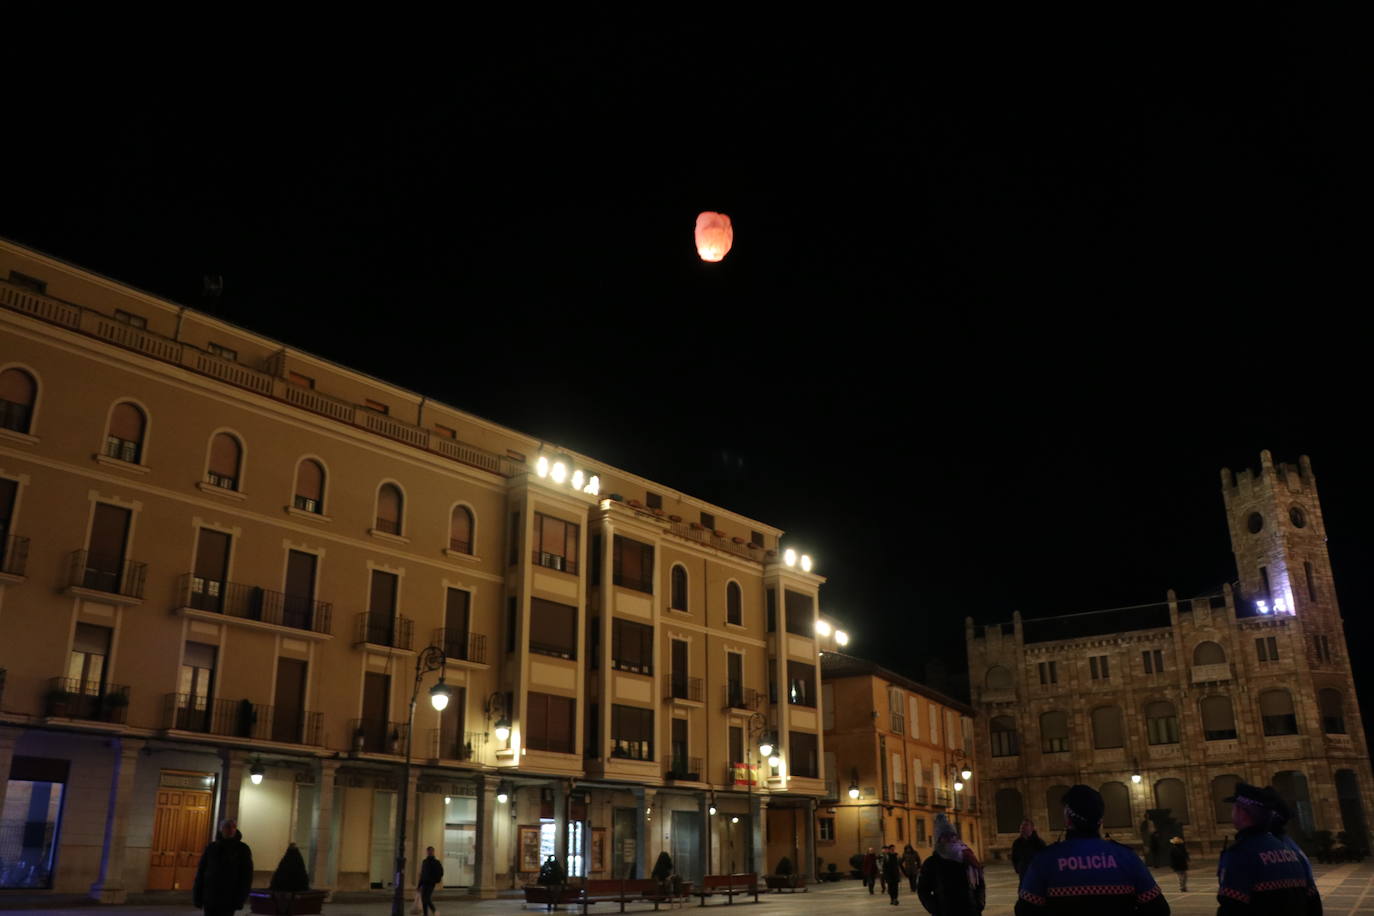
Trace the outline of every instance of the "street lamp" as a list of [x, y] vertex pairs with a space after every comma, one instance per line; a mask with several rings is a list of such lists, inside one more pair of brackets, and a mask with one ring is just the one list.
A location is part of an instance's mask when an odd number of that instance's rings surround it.
[[750, 824], [751, 835], [748, 843], [749, 853], [747, 867], [753, 870], [755, 849], [753, 832], [757, 831], [759, 826], [754, 820], [755, 813], [752, 803], [752, 795], [757, 773], [753, 765], [754, 739], [758, 741], [757, 748], [761, 758], [776, 762], [775, 748], [768, 727], [768, 720], [761, 712], [753, 711], [746, 722], [746, 730], [749, 741], [746, 745], [746, 782], [748, 811], [751, 819]]
[[411, 764], [411, 745], [416, 704], [423, 676], [427, 673], [436, 670], [440, 672], [439, 682], [429, 690], [431, 704], [438, 712], [446, 708], [454, 690], [445, 683], [446, 655], [439, 646], [428, 646], [417, 656], [414, 684], [408, 710], [408, 724], [405, 739], [405, 764], [399, 796], [399, 807], [397, 815], [397, 827], [394, 890], [392, 905], [392, 916], [404, 916], [405, 864], [405, 844], [409, 783]]

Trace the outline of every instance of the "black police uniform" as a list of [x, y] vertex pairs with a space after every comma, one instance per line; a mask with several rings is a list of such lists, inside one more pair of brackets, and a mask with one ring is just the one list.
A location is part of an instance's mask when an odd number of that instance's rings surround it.
[[1310, 870], [1303, 856], [1282, 840], [1259, 826], [1238, 831], [1236, 842], [1223, 853], [1219, 867], [1218, 916], [1305, 916], [1318, 916], [1322, 911], [1321, 900]]
[[1096, 829], [1081, 825], [1100, 823], [1103, 809], [1101, 795], [1087, 786], [1073, 786], [1064, 797], [1064, 804], [1075, 813], [1076, 819], [1064, 840], [1050, 845], [1035, 855], [1022, 877], [1015, 912], [1016, 916], [1060, 916], [1064, 914], [1083, 914], [1087, 916], [1115, 916], [1119, 914], [1141, 914], [1145, 916], [1168, 916], [1170, 908], [1148, 868], [1132, 850], [1125, 846], [1098, 836]]

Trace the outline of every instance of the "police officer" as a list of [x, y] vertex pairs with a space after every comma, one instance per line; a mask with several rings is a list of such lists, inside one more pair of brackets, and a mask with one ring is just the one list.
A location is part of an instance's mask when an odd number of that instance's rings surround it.
[[1097, 791], [1085, 785], [1075, 785], [1062, 797], [1067, 830], [1065, 840], [1050, 845], [1036, 855], [1022, 877], [1015, 912], [1016, 916], [1054, 916], [1058, 914], [1090, 913], [1094, 916], [1114, 916], [1118, 914], [1141, 914], [1145, 916], [1168, 916], [1170, 908], [1155, 880], [1140, 858], [1127, 846], [1100, 838], [1099, 831], [1104, 812], [1104, 801]]
[[1219, 866], [1218, 916], [1258, 916], [1269, 914], [1321, 916], [1321, 902], [1310, 867], [1301, 853], [1271, 832], [1276, 812], [1286, 810], [1273, 789], [1238, 782], [1234, 795], [1223, 800], [1233, 803], [1232, 823], [1237, 829], [1236, 841], [1223, 853]]

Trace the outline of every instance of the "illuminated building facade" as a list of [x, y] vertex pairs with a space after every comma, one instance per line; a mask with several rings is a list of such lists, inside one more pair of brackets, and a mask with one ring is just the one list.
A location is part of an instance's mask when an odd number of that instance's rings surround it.
[[[809, 825], [824, 787], [815, 626], [822, 578], [768, 526], [15, 244], [0, 240], [0, 777], [0, 885], [83, 893], [114, 902], [134, 890], [187, 888], [217, 818], [237, 815], [264, 882], [291, 841], [302, 849], [315, 886], [347, 890], [390, 886], [404, 746], [412, 745], [407, 842], [411, 875], [428, 844], [445, 858], [446, 884], [484, 895], [533, 880], [545, 854], [564, 849], [572, 874], [643, 876], [666, 848], [684, 875], [755, 869], [784, 850], [809, 870]], [[442, 714], [423, 701], [441, 673], [425, 675], [411, 729], [408, 714], [419, 651], [432, 644], [445, 650], [444, 681], [457, 692]], [[764, 737], [777, 746], [775, 767], [751, 751]]]
[[1222, 471], [1222, 490], [1239, 581], [1211, 595], [1133, 608], [988, 625], [966, 624], [972, 690], [981, 721], [978, 742], [989, 816], [984, 819], [987, 848], [1003, 855], [1010, 849], [1023, 813], [1032, 816], [1046, 835], [1062, 829], [1059, 799], [1067, 785], [1081, 782], [1101, 789], [1108, 808], [1104, 827], [1125, 842], [1146, 843], [1159, 820], [1149, 812], [1166, 811], [1195, 849], [1215, 854], [1234, 833], [1226, 798], [1237, 780], [1275, 787], [1297, 812], [1291, 828], [1299, 836], [1323, 830], [1366, 837], [1374, 785], [1332, 573], [1314, 473], [1305, 455], [1296, 465], [1276, 463], [1263, 451], [1259, 470]]

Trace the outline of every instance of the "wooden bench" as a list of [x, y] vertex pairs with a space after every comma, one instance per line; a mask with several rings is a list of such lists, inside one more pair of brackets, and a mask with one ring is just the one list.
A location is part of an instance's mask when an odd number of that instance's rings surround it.
[[582, 901], [583, 893], [583, 887], [573, 885], [563, 885], [556, 899], [553, 885], [524, 885], [525, 904], [540, 904], [551, 910], [560, 905], [569, 904], [576, 904]]
[[756, 904], [759, 894], [757, 876], [754, 872], [729, 875], [708, 875], [704, 877], [702, 889], [693, 893], [701, 899], [700, 905], [704, 907], [706, 897], [721, 894], [727, 896], [727, 904], [732, 904], [734, 895], [752, 895]]
[[590, 906], [597, 903], [619, 903], [621, 913], [625, 913], [625, 904], [636, 902], [652, 902], [656, 911], [662, 903], [672, 904], [685, 901], [690, 893], [690, 885], [683, 885], [684, 889], [676, 894], [665, 892], [661, 883], [653, 879], [588, 879], [584, 893], [581, 899], [584, 915]]

